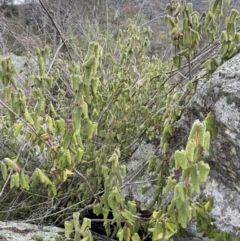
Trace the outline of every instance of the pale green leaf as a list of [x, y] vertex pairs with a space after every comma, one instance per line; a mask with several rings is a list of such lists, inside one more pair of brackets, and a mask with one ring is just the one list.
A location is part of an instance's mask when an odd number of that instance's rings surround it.
[[199, 193], [200, 191], [200, 186], [198, 177], [196, 167], [192, 166], [190, 169], [191, 182], [193, 189], [193, 190], [195, 193]]
[[196, 145], [194, 140], [190, 139], [192, 140], [188, 140], [186, 148], [186, 155], [189, 161], [191, 161], [193, 163], [195, 161], [194, 158], [194, 154]]
[[184, 202], [180, 207], [179, 209], [178, 207], [178, 221], [184, 229], [187, 227], [187, 217], [186, 206]]
[[198, 179], [200, 182], [204, 182], [206, 180], [210, 170], [210, 168], [208, 164], [204, 163], [204, 161], [200, 161], [200, 163], [199, 161], [197, 165], [198, 175]]
[[120, 229], [119, 230], [117, 234], [118, 239], [119, 241], [123, 241], [123, 229], [122, 228]]
[[124, 218], [130, 222], [133, 223], [135, 222], [135, 218], [132, 216], [131, 212], [129, 212], [126, 208], [125, 210], [121, 212], [121, 213], [123, 217]]
[[131, 237], [131, 241], [140, 241], [141, 240], [138, 234], [137, 233], [133, 233], [135, 234]]
[[65, 237], [68, 238], [69, 238], [70, 235], [73, 230], [74, 224], [73, 226], [73, 221], [65, 221], [64, 223], [65, 233]]
[[166, 184], [165, 191], [166, 193], [170, 191], [176, 184], [176, 180], [174, 178], [173, 180], [171, 176], [169, 176], [168, 179], [167, 186]]
[[203, 147], [204, 150], [209, 150], [210, 146], [210, 132], [208, 131], [206, 132], [205, 133]]
[[181, 200], [183, 203], [185, 200], [185, 195], [183, 185], [182, 183], [178, 183], [175, 188], [178, 194], [178, 196]]
[[156, 241], [163, 238], [163, 225], [162, 223], [157, 221], [155, 224], [153, 232], [152, 240], [155, 241]]
[[179, 169], [180, 166], [183, 170], [187, 168], [187, 160], [185, 150], [180, 150], [182, 151], [177, 150], [175, 153], [175, 168], [178, 169]]

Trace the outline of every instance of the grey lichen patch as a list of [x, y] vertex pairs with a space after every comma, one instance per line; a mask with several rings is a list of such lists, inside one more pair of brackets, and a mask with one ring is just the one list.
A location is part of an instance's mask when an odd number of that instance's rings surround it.
[[240, 113], [236, 107], [235, 103], [228, 104], [227, 102], [227, 98], [225, 97], [221, 97], [215, 104], [215, 113], [217, 120], [223, 124], [231, 130], [238, 130], [239, 133], [240, 127]]
[[43, 227], [26, 223], [22, 222], [0, 222], [0, 235], [3, 236], [5, 241], [34, 241], [32, 240], [39, 241], [53, 241], [57, 240], [55, 238], [60, 236], [61, 235], [65, 236], [64, 235], [64, 229], [48, 226], [43, 226]]
[[232, 190], [221, 183], [210, 177], [204, 185], [204, 189], [203, 194], [207, 196], [212, 196], [214, 199], [214, 207], [211, 213], [211, 216], [216, 220], [214, 224], [223, 231], [229, 232], [234, 234], [236, 235], [240, 235], [240, 208], [239, 210], [240, 204], [240, 193]]
[[60, 236], [56, 236], [55, 239], [55, 241], [63, 241], [63, 238]]
[[236, 148], [234, 147], [231, 148], [231, 152], [233, 155], [237, 155]]
[[228, 129], [226, 129], [225, 131], [225, 135], [226, 133], [230, 138], [234, 140], [237, 139], [237, 134], [233, 132]]
[[179, 121], [175, 124], [174, 137], [176, 137], [176, 143], [173, 143], [172, 148], [180, 143], [185, 146], [186, 140], [182, 137], [188, 135], [193, 122], [197, 119], [203, 120], [211, 110], [214, 115], [218, 131], [216, 139], [211, 138], [211, 150], [210, 155], [204, 154], [205, 159], [211, 167], [210, 174], [213, 180], [213, 184], [210, 188], [206, 187], [205, 193], [209, 195], [214, 195], [215, 199], [215, 208], [212, 213], [218, 227], [225, 231], [229, 231], [236, 235], [240, 235], [240, 210], [239, 212], [240, 203], [240, 127], [240, 54], [238, 54], [218, 68], [213, 74], [210, 80], [200, 83], [194, 96], [186, 107], [183, 115]]
[[[137, 202], [142, 210], [146, 210], [150, 202], [153, 195], [153, 193], [155, 189], [155, 185], [152, 185], [151, 180], [151, 175], [148, 171], [147, 173], [148, 164], [148, 160], [149, 156], [154, 154], [154, 149], [155, 149], [153, 145], [148, 143], [143, 143], [136, 151], [132, 156], [130, 160], [128, 160], [125, 164], [127, 169], [128, 175], [127, 173], [127, 178], [130, 178], [136, 176], [131, 182], [126, 182], [126, 186], [121, 190], [122, 195], [125, 197], [130, 197]], [[142, 186], [144, 185], [148, 185], [149, 189], [143, 194], [142, 193]], [[137, 174], [139, 170], [141, 170], [138, 175], [135, 174]]]
[[32, 238], [32, 240], [39, 241], [43, 241], [43, 237], [42, 237], [38, 235], [33, 235]]

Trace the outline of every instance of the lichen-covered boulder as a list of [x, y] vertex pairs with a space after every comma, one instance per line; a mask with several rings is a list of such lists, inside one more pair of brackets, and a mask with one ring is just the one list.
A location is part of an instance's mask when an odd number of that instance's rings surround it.
[[21, 222], [0, 222], [0, 240], [11, 241], [23, 241], [34, 240], [49, 241], [64, 240], [64, 229], [59, 228], [50, 226], [39, 226], [27, 223]]
[[[144, 143], [138, 147], [138, 148], [132, 156], [131, 159], [124, 163], [126, 166], [128, 174], [129, 174], [126, 180], [125, 180], [123, 188], [122, 187], [121, 192], [124, 198], [130, 198], [136, 201], [139, 206], [140, 210], [147, 210], [150, 203], [152, 199], [153, 194], [156, 187], [151, 180], [151, 173], [147, 172], [148, 166], [148, 160], [149, 156], [154, 154], [156, 148], [150, 143]], [[147, 191], [143, 195], [142, 190], [142, 185], [148, 185], [149, 187]]]
[[204, 188], [203, 193], [214, 196], [215, 200], [215, 207], [211, 215], [216, 219], [216, 225], [222, 230], [231, 232], [236, 235], [240, 235], [240, 212], [239, 208], [240, 192], [240, 108], [240, 55], [237, 55], [225, 63], [216, 70], [210, 80], [200, 83], [196, 93], [186, 108], [183, 115], [176, 125], [174, 133], [175, 143], [185, 144], [192, 125], [196, 119], [203, 120], [209, 112], [213, 113], [218, 130], [217, 138], [211, 140], [211, 151], [206, 154], [206, 160], [209, 164], [211, 168], [210, 176], [211, 180]]

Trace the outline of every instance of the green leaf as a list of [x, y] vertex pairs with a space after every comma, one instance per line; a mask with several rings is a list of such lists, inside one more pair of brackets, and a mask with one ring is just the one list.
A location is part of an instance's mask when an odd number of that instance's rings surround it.
[[182, 177], [182, 181], [188, 180], [190, 175], [190, 167], [189, 167], [183, 171]]
[[182, 65], [182, 57], [179, 55], [175, 56], [173, 56], [173, 61], [175, 68], [180, 69]]
[[17, 137], [19, 134], [24, 124], [25, 123], [21, 122], [19, 123], [14, 123], [13, 127], [14, 129], [14, 134], [13, 132], [14, 137]]
[[111, 162], [114, 167], [116, 168], [118, 165], [118, 156], [115, 152], [109, 159], [108, 162]]
[[102, 166], [102, 172], [105, 180], [106, 179], [109, 177], [109, 172], [110, 170], [107, 166], [103, 165]]
[[120, 229], [119, 230], [117, 234], [118, 239], [119, 241], [123, 241], [123, 229], [122, 228]]
[[169, 143], [165, 142], [167, 143], [164, 143], [162, 150], [162, 151], [164, 155], [164, 157], [167, 157], [167, 155], [169, 151]]
[[238, 15], [239, 17], [239, 12], [235, 9], [231, 9], [229, 22], [234, 22], [237, 17]]
[[183, 170], [187, 168], [187, 161], [186, 154], [185, 150], [180, 150], [182, 151], [177, 150], [175, 153], [175, 168], [178, 169], [179, 169], [180, 166]]
[[188, 56], [189, 54], [189, 49], [187, 48], [183, 50], [182, 50], [177, 54], [180, 56]]
[[207, 116], [204, 120], [204, 122], [206, 125], [206, 130], [210, 132], [212, 134], [213, 138], [216, 138], [218, 133], [218, 128], [216, 124], [214, 114], [211, 112], [209, 112]]
[[65, 232], [65, 237], [68, 238], [70, 237], [71, 232], [72, 232], [74, 227], [73, 222], [74, 221], [66, 221], [64, 222]]
[[106, 222], [108, 222], [107, 218], [109, 214], [109, 209], [103, 207], [102, 210], [103, 212], [102, 213], [104, 218], [104, 222], [108, 223]]
[[198, 177], [196, 167], [194, 166], [193, 165], [190, 169], [191, 183], [193, 187], [193, 191], [196, 193], [199, 193], [200, 191], [200, 186]]
[[205, 133], [205, 127], [203, 123], [202, 123], [198, 120], [196, 120], [193, 125], [189, 135], [188, 140], [192, 140], [191, 139], [195, 140], [196, 144], [197, 145], [201, 144], [199, 145], [203, 146]]
[[74, 212], [73, 215], [73, 222], [75, 230], [78, 230], [79, 228], [79, 221], [80, 213], [78, 212]]
[[202, 217], [202, 218], [207, 219], [205, 220], [204, 221], [208, 220], [209, 218], [209, 214], [208, 216], [204, 210], [205, 209], [197, 204], [195, 204], [195, 209], [198, 214]]
[[165, 192], [168, 193], [176, 184], [176, 180], [174, 179], [172, 179], [171, 175], [170, 177], [169, 175], [167, 184], [165, 188]]
[[154, 155], [150, 155], [148, 159], [149, 165], [148, 166], [150, 170], [151, 170], [155, 169], [156, 165], [156, 163], [157, 157]]
[[70, 148], [69, 147], [73, 139], [74, 131], [75, 131], [72, 125], [69, 125], [69, 129], [68, 130], [65, 134], [62, 140], [61, 141], [61, 145], [63, 148], [64, 149]]
[[188, 140], [186, 148], [186, 155], [189, 161], [191, 161], [193, 163], [195, 161], [194, 158], [194, 154], [196, 145], [195, 141], [191, 139], [192, 140]]
[[204, 163], [204, 161], [201, 161], [197, 163], [198, 176], [198, 180], [201, 182], [207, 181], [206, 180], [210, 170], [210, 168], [208, 164]]
[[58, 132], [62, 135], [66, 134], [65, 133], [65, 122], [63, 118], [61, 118], [55, 121], [55, 122]]
[[209, 150], [210, 146], [210, 132], [208, 131], [206, 132], [205, 133], [204, 140], [203, 149], [205, 150]]
[[177, 229], [177, 227], [176, 223], [169, 222], [165, 222], [165, 227], [169, 230], [171, 230], [169, 231], [173, 234], [176, 233]]
[[50, 180], [42, 170], [38, 168], [35, 169], [35, 170], [38, 175], [39, 178], [42, 183], [48, 185], [52, 185], [52, 182]]
[[120, 200], [120, 193], [118, 187], [114, 186], [112, 189], [112, 192], [111, 192], [113, 196], [114, 198], [115, 196], [115, 199], [119, 204]]
[[168, 95], [166, 101], [166, 108], [168, 108], [172, 100], [173, 96], [172, 95]]
[[131, 212], [129, 212], [126, 208], [125, 210], [121, 212], [122, 216], [127, 220], [132, 223], [135, 223], [135, 218], [133, 217]]
[[34, 125], [34, 122], [32, 118], [27, 109], [26, 109], [24, 113], [24, 116], [26, 120], [30, 125]]
[[98, 203], [96, 204], [94, 204], [93, 211], [93, 213], [97, 215], [97, 216], [101, 214], [102, 212], [102, 205]]
[[163, 223], [162, 222], [158, 222], [158, 220], [155, 224], [153, 232], [152, 240], [154, 241], [161, 240], [163, 237], [163, 231], [164, 231], [163, 227]]
[[131, 235], [131, 233], [130, 228], [129, 228], [125, 225], [123, 229], [123, 233], [124, 239], [126, 241], [130, 241]]
[[137, 233], [134, 233], [134, 234], [131, 238], [132, 241], [140, 241], [141, 239]]
[[224, 42], [228, 41], [228, 35], [226, 30], [223, 30], [221, 33], [220, 37], [220, 41], [222, 42], [226, 41]]
[[187, 227], [187, 215], [188, 217], [186, 209], [186, 205], [184, 202], [178, 209], [178, 221], [184, 229]]
[[91, 228], [91, 219], [85, 218], [83, 218], [83, 219], [80, 230], [79, 231], [80, 233], [84, 233], [87, 228]]
[[185, 197], [184, 188], [182, 183], [178, 183], [175, 188], [177, 193], [177, 195], [181, 200], [183, 203], [185, 201]]
[[125, 165], [121, 165], [120, 164], [119, 169], [123, 178], [126, 177], [126, 166]]
[[214, 236], [214, 241], [223, 241], [223, 233], [215, 233]]
[[136, 214], [137, 210], [136, 202], [134, 201], [128, 201], [127, 203], [127, 207], [128, 206], [130, 211], [132, 214]]
[[18, 188], [20, 186], [20, 182], [19, 173], [18, 172], [12, 175], [15, 175], [15, 186]]
[[8, 173], [6, 164], [3, 162], [1, 162], [1, 170], [4, 182], [6, 180], [7, 178]]
[[143, 195], [149, 188], [150, 187], [146, 184], [147, 185], [142, 185], [141, 190]]
[[20, 186], [24, 189], [29, 190], [29, 180], [28, 175], [25, 175], [23, 170], [21, 170], [19, 178], [20, 178]]
[[20, 171], [19, 170], [19, 167], [17, 166], [15, 158], [14, 160], [13, 160], [9, 158], [4, 158], [4, 162], [8, 167], [8, 169], [13, 170], [16, 172]]
[[205, 210], [209, 212], [213, 210], [212, 209], [214, 204], [214, 200], [212, 197], [210, 198], [209, 199], [204, 205]]

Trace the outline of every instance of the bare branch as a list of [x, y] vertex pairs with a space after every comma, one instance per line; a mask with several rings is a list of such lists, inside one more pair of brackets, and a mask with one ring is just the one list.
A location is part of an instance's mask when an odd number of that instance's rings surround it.
[[70, 58], [71, 61], [72, 59], [72, 57], [70, 53], [66, 43], [64, 39], [63, 35], [60, 30], [52, 16], [47, 9], [43, 3], [42, 0], [39, 0], [40, 3], [43, 8], [47, 14], [51, 21], [53, 25], [59, 34], [59, 35], [65, 46], [67, 51]]

